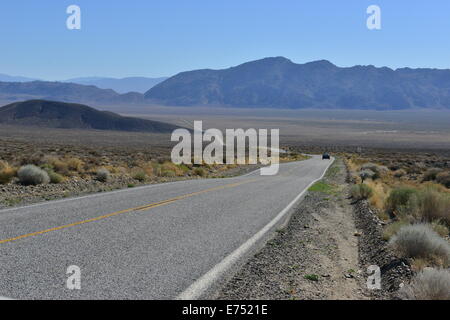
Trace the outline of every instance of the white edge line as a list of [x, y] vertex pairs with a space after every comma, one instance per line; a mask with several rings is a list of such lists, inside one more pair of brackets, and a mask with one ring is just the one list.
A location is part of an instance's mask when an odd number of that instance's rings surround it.
[[3, 300], [13, 300], [13, 299], [0, 296], [0, 301]]
[[334, 163], [335, 159], [334, 157], [331, 162], [328, 164], [320, 178], [314, 180], [271, 221], [258, 232], [238, 248], [226, 257], [205, 274], [194, 282], [180, 294], [176, 298], [176, 300], [195, 300], [200, 298], [211, 286], [217, 280], [223, 275], [246, 253], [274, 227], [289, 211], [308, 190], [313, 184], [323, 179], [330, 166]]

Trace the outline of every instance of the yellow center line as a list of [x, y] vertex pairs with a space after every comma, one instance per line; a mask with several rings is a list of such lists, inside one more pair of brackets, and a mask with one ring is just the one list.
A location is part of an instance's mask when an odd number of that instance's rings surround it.
[[89, 223], [94, 222], [115, 216], [125, 213], [133, 212], [138, 211], [143, 211], [169, 204], [187, 198], [202, 194], [227, 188], [231, 188], [255, 181], [256, 179], [226, 185], [207, 189], [179, 196], [158, 202], [152, 203], [146, 205], [114, 212], [93, 218], [73, 223], [52, 228], [23, 235], [3, 240], [0, 240], [0, 244], [11, 242], [26, 238], [44, 234], [49, 232], [56, 231]]

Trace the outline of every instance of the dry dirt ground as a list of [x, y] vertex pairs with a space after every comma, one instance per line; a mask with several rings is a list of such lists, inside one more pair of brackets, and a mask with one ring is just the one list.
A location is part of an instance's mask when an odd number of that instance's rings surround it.
[[359, 234], [354, 224], [353, 211], [350, 201], [347, 197], [346, 170], [342, 161], [338, 159], [328, 172], [323, 182], [314, 186], [296, 210], [287, 226], [277, 232], [276, 236], [266, 244], [264, 248], [246, 263], [242, 268], [213, 298], [222, 299], [369, 299], [370, 295], [365, 288], [365, 274], [359, 269], [358, 252], [358, 238]]

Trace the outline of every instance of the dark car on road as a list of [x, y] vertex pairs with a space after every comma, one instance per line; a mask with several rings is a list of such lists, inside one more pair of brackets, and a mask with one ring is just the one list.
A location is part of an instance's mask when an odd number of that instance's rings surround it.
[[328, 160], [331, 159], [330, 154], [328, 153], [323, 153], [322, 158], [323, 160], [328, 159]]

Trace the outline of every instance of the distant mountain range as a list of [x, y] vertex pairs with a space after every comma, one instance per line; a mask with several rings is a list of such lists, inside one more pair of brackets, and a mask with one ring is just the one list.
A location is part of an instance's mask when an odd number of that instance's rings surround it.
[[16, 76], [12, 76], [4, 74], [0, 74], [0, 81], [5, 82], [24, 82], [35, 81], [39, 79], [28, 78], [26, 77]]
[[[138, 104], [153, 104], [173, 106], [214, 106], [244, 108], [262, 108], [299, 109], [303, 108], [392, 110], [418, 108], [439, 109], [450, 109], [450, 70], [404, 68], [395, 70], [385, 67], [379, 68], [372, 66], [339, 67], [326, 60], [297, 64], [283, 57], [275, 57], [245, 63], [238, 66], [222, 70], [207, 69], [183, 72], [167, 79], [132, 78], [118, 79], [96, 78], [77, 78], [69, 81], [83, 83], [35, 81], [31, 82], [0, 82], [0, 100], [10, 102], [33, 99], [53, 100], [89, 104], [113, 104], [117, 105]], [[137, 92], [120, 93], [105, 87], [113, 87], [120, 92], [124, 92], [131, 88], [143, 92], [146, 85], [150, 89], [144, 94]]]
[[111, 89], [121, 94], [132, 92], [144, 93], [154, 86], [162, 82], [168, 78], [166, 77], [157, 78], [135, 77], [129, 77], [120, 79], [112, 78], [90, 77], [85, 78], [76, 78], [63, 81], [61, 82], [67, 82], [85, 85], [93, 85], [99, 88], [104, 89]]
[[101, 89], [94, 86], [90, 86], [71, 83], [54, 82], [36, 81], [31, 82], [0, 82], [0, 101], [7, 101], [14, 102], [35, 99], [51, 100], [55, 101], [70, 102], [89, 104], [137, 104], [143, 102], [143, 94], [132, 92], [125, 94], [119, 94], [111, 89]]
[[290, 109], [311, 108], [372, 109], [380, 110], [422, 108], [450, 108], [450, 70], [424, 69], [414, 69], [406, 68], [394, 70], [386, 67], [378, 68], [371, 66], [357, 66], [345, 68], [338, 67], [326, 60], [312, 62], [304, 64], [297, 64], [283, 57], [275, 57], [250, 62], [224, 70], [212, 70], [208, 69], [185, 72], [176, 75], [150, 89], [145, 95], [146, 101], [159, 104], [177, 106], [223, 106], [247, 108], [286, 108]]
[[0, 108], [0, 123], [15, 125], [19, 125], [58, 128], [87, 129], [128, 131], [162, 133], [169, 133], [178, 128], [178, 127], [165, 123], [161, 122], [121, 116], [112, 112], [100, 111], [85, 105], [58, 102], [41, 100], [32, 100], [28, 101], [14, 103]]

